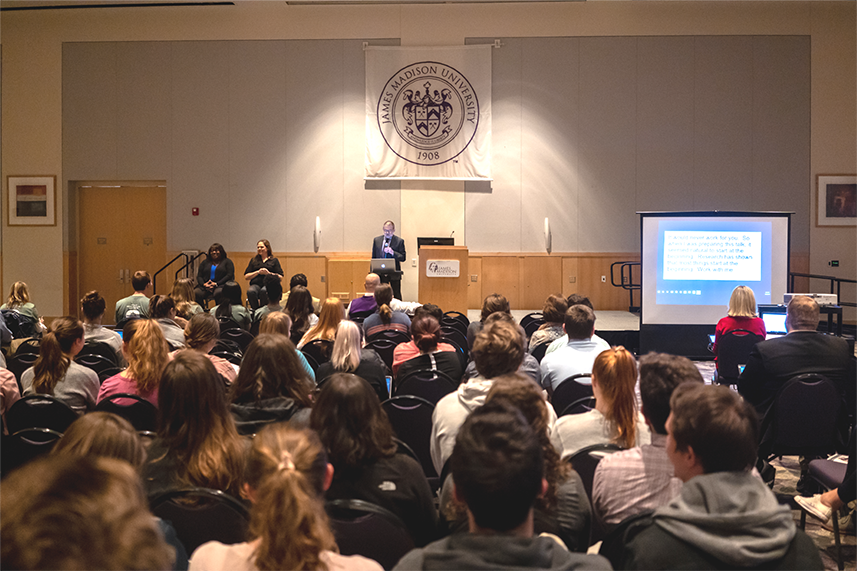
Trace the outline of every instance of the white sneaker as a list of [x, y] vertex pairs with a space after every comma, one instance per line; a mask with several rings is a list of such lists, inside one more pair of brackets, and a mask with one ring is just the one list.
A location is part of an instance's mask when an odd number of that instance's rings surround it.
[[795, 501], [805, 510], [811, 515], [825, 523], [829, 520], [832, 514], [831, 508], [823, 504], [820, 499], [821, 495], [817, 494], [811, 497], [794, 496]]

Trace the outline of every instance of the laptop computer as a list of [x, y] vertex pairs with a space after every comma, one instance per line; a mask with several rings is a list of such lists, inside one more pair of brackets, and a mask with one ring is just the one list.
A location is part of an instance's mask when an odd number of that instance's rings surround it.
[[370, 272], [378, 274], [386, 273], [396, 270], [396, 261], [392, 258], [373, 258], [370, 262]]

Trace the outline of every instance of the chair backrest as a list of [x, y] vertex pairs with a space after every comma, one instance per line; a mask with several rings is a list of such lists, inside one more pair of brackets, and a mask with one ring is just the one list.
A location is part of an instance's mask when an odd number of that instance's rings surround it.
[[581, 477], [587, 496], [591, 503], [592, 495], [592, 489], [594, 474], [598, 464], [604, 456], [608, 455], [623, 449], [615, 444], [595, 444], [584, 448], [571, 455], [567, 460]]
[[762, 424], [763, 443], [760, 447], [760, 453], [778, 455], [826, 456], [843, 448], [847, 438], [844, 434], [847, 430], [842, 396], [832, 381], [822, 375], [811, 373], [797, 376], [786, 382], [779, 391]]
[[740, 374], [739, 365], [746, 364], [750, 353], [753, 347], [764, 338], [747, 330], [737, 329], [726, 333], [719, 338], [717, 346], [717, 361], [718, 381], [722, 384], [732, 384], [725, 381], [736, 381]]
[[221, 339], [224, 331], [231, 329], [240, 329], [241, 327], [237, 322], [230, 317], [223, 316], [219, 316], [217, 319], [219, 323], [221, 335]]
[[[155, 432], [157, 429], [157, 408], [150, 402], [137, 395], [128, 393], [118, 393], [105, 398], [96, 406], [96, 410], [113, 413], [124, 418], [130, 422], [137, 431], [144, 431]], [[130, 400], [134, 402], [127, 404], [119, 404], [118, 399]]]
[[423, 398], [411, 395], [400, 395], [387, 400], [381, 404], [398, 438], [407, 444], [415, 453], [427, 477], [437, 477], [431, 458], [430, 443], [434, 404]]
[[527, 325], [523, 327], [525, 333], [528, 340], [532, 336], [534, 332], [538, 330], [545, 322], [542, 320], [534, 320], [527, 323]]
[[234, 342], [240, 349], [242, 353], [246, 350], [247, 346], [253, 341], [254, 337], [250, 332], [244, 330], [239, 327], [221, 330], [220, 339]]
[[398, 344], [392, 340], [386, 339], [373, 339], [366, 343], [366, 348], [375, 350], [387, 366], [388, 371], [392, 371], [393, 356], [395, 348]]
[[470, 323], [469, 318], [464, 314], [460, 312], [454, 311], [448, 311], [443, 314], [443, 318], [453, 318], [459, 320], [465, 325], [465, 329]]
[[568, 405], [582, 398], [593, 396], [591, 384], [583, 384], [576, 379], [591, 378], [591, 374], [583, 374], [573, 375], [562, 381], [552, 393], [551, 401], [558, 416], [563, 412]]
[[106, 368], [97, 373], [98, 374], [99, 382], [102, 383], [107, 379], [115, 375], [120, 373], [123, 369], [117, 366], [118, 367], [112, 367]]
[[90, 354], [78, 354], [74, 359], [76, 363], [88, 368], [98, 374], [107, 369], [112, 369], [117, 367], [115, 360], [107, 358], [99, 354], [92, 353]]
[[573, 414], [579, 414], [587, 412], [595, 408], [596, 400], [594, 396], [592, 397], [584, 397], [573, 402], [566, 406], [558, 416], [563, 416]]
[[87, 341], [84, 346], [78, 354], [77, 357], [88, 355], [99, 355], [111, 361], [115, 367], [119, 365], [116, 354], [112, 347], [106, 343], [94, 341]]
[[17, 348], [15, 352], [17, 354], [25, 354], [23, 353], [31, 354], [40, 355], [40, 339], [34, 338], [28, 338], [20, 343]]
[[172, 523], [180, 540], [189, 554], [205, 542], [214, 540], [226, 544], [234, 544], [247, 541], [247, 530], [249, 522], [249, 514], [245, 505], [236, 499], [222, 491], [204, 488], [187, 489], [169, 491], [150, 500], [150, 507], [153, 514]]
[[457, 318], [444, 316], [440, 323], [441, 326], [453, 328], [460, 332], [466, 338], [467, 329], [468, 325], [463, 321]]
[[325, 505], [341, 555], [361, 555], [378, 562], [386, 569], [392, 569], [401, 558], [414, 547], [414, 542], [402, 520], [391, 512], [379, 506], [359, 500], [331, 500]]
[[22, 354], [17, 354], [7, 359], [7, 369], [14, 374], [18, 383], [20, 392], [23, 392], [21, 381], [22, 374], [29, 368], [33, 366], [38, 358], [38, 354], [30, 353], [20, 353]]
[[366, 340], [368, 342], [381, 339], [385, 339], [390, 340], [398, 344], [410, 342], [412, 338], [409, 334], [402, 331], [390, 329], [386, 329], [377, 332], [367, 337]]
[[441, 325], [442, 341], [451, 341], [466, 351], [468, 346], [467, 343], [466, 333], [462, 334], [457, 328]]
[[29, 395], [15, 402], [6, 413], [6, 425], [11, 434], [27, 428], [47, 428], [62, 434], [78, 416], [67, 404], [50, 395]]
[[548, 347], [550, 346], [550, 342], [544, 342], [546, 343], [541, 343], [536, 346], [533, 350], [531, 354], [540, 364], [545, 355]]
[[25, 428], [3, 438], [3, 446], [0, 450], [0, 459], [2, 463], [2, 472], [4, 476], [13, 470], [44, 454], [49, 453], [62, 436], [62, 433], [46, 428]]
[[440, 399], [456, 390], [458, 383], [442, 371], [431, 369], [420, 369], [409, 373], [401, 379], [397, 380], [395, 390], [396, 396], [414, 396], [421, 397], [435, 406]]
[[468, 352], [466, 340], [463, 346], [461, 345], [453, 339], [449, 338], [443, 338], [441, 342], [446, 343], [453, 347], [461, 365], [462, 371], [466, 369], [468, 362]]
[[542, 323], [544, 323], [543, 314], [539, 312], [534, 312], [524, 316], [520, 321], [520, 325], [524, 330], [528, 339], [532, 334]]
[[[313, 371], [314, 375], [318, 373], [319, 364], [316, 360], [314, 356], [302, 350], [302, 353]], [[322, 383], [318, 383], [319, 385]]]
[[301, 349], [305, 355], [311, 355], [315, 360], [318, 365], [329, 362], [331, 357], [334, 341], [327, 339], [316, 339], [305, 345]]

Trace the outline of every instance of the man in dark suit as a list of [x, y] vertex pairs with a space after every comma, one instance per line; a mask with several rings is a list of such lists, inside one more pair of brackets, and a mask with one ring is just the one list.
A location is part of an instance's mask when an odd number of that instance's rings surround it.
[[[374, 238], [372, 252], [372, 258], [391, 258], [395, 259], [395, 268], [398, 273], [400, 270], [400, 264], [405, 261], [406, 257], [405, 244], [403, 239], [395, 235], [395, 225], [391, 220], [387, 220], [383, 226], [383, 235]], [[390, 283], [395, 298], [401, 300], [401, 274], [394, 275], [380, 275], [382, 283]]]
[[843, 338], [818, 333], [819, 308], [815, 300], [804, 295], [792, 298], [787, 308], [786, 326], [788, 335], [760, 342], [752, 349], [745, 368], [738, 381], [738, 392], [755, 407], [762, 419], [772, 403], [778, 390], [790, 379], [803, 373], [818, 373], [830, 379], [845, 396], [848, 384], [854, 384], [854, 378], [847, 379], [851, 365], [848, 344]]

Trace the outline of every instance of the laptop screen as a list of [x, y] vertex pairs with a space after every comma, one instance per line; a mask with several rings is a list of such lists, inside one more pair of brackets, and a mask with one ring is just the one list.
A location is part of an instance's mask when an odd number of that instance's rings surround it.
[[763, 313], [761, 316], [764, 322], [767, 333], [772, 334], [781, 334], [783, 335], [787, 333], [785, 324], [786, 318], [786, 313]]

